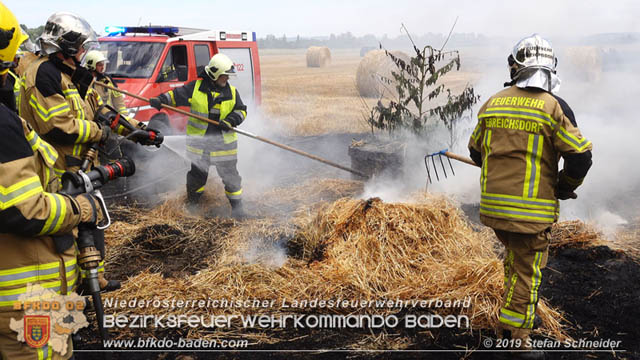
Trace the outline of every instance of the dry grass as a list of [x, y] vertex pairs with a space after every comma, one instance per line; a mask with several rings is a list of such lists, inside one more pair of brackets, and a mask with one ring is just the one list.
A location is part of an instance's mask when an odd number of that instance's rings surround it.
[[578, 220], [568, 221], [557, 223], [552, 227], [552, 240], [551, 247], [561, 247], [569, 245], [569, 246], [581, 248], [602, 245], [606, 245], [607, 243], [603, 238], [603, 234], [590, 225]]
[[[474, 328], [490, 328], [496, 325], [502, 289], [502, 264], [494, 249], [496, 241], [489, 231], [477, 232], [470, 227], [458, 209], [444, 198], [417, 194], [411, 204], [387, 204], [378, 199], [360, 200], [345, 198], [335, 201], [337, 197], [354, 195], [361, 190], [361, 183], [335, 180], [324, 180], [294, 188], [275, 190], [255, 200], [276, 208], [284, 202], [299, 206], [292, 220], [283, 219], [281, 213], [240, 223], [219, 218], [206, 220], [186, 215], [179, 199], [170, 198], [161, 206], [147, 213], [139, 213], [135, 224], [116, 223], [109, 231], [110, 258], [132, 256], [126, 253], [128, 241], [141, 235], [143, 227], [164, 224], [177, 229], [188, 242], [177, 241], [181, 245], [209, 243], [211, 251], [199, 251], [193, 261], [204, 264], [197, 272], [168, 276], [162, 276], [163, 269], [154, 269], [133, 273], [122, 289], [109, 295], [121, 299], [235, 299], [274, 299], [278, 305], [283, 299], [335, 299], [364, 300], [387, 299], [424, 299], [461, 300], [471, 297], [471, 308], [430, 309], [442, 314], [454, 313], [468, 315]], [[219, 309], [210, 308], [168, 309], [126, 309], [120, 313], [169, 314], [280, 314], [288, 311], [277, 306], [260, 309], [251, 308]], [[547, 335], [562, 339], [561, 315], [541, 301], [539, 311]], [[257, 341], [273, 342], [275, 333], [258, 332], [248, 336]], [[354, 309], [299, 309], [294, 311], [315, 313], [322, 312], [352, 313]], [[211, 333], [203, 329], [192, 329], [188, 336], [207, 337], [221, 336], [221, 332]], [[295, 254], [279, 263], [274, 259], [284, 245]], [[401, 309], [367, 308], [359, 311], [394, 313]], [[404, 340], [386, 340], [373, 342], [402, 347]], [[225, 334], [238, 334], [243, 329], [236, 327], [227, 330]], [[176, 260], [168, 255], [166, 263]], [[251, 251], [256, 256], [246, 257]]]

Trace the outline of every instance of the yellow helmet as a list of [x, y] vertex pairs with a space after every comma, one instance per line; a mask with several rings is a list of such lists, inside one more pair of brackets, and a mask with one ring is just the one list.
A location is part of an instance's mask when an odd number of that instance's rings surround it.
[[90, 50], [86, 55], [84, 59], [85, 66], [88, 70], [95, 71], [96, 69], [97, 64], [101, 62], [105, 62], [105, 64], [109, 62], [105, 55], [101, 51], [97, 50]]
[[10, 68], [15, 66], [14, 60], [17, 50], [21, 43], [27, 39], [23, 33], [16, 18], [13, 14], [4, 4], [0, 3], [0, 74], [5, 74]]
[[211, 58], [209, 62], [205, 67], [205, 71], [214, 81], [217, 80], [220, 75], [224, 75], [235, 76], [236, 74], [235, 67], [233, 61], [228, 57], [222, 53], [218, 53]]

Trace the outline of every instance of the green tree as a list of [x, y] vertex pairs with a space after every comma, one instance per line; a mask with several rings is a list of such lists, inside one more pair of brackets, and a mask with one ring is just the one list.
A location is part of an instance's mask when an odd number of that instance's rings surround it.
[[[423, 136], [432, 129], [432, 125], [438, 120], [443, 124], [450, 134], [449, 142], [451, 147], [455, 141], [456, 123], [462, 119], [464, 113], [471, 110], [472, 106], [478, 102], [480, 98], [469, 84], [460, 94], [452, 94], [451, 90], [441, 83], [437, 85], [437, 81], [450, 71], [460, 69], [460, 56], [458, 50], [448, 51], [438, 50], [428, 45], [420, 49], [413, 43], [415, 55], [407, 62], [387, 51], [386, 55], [394, 62], [395, 70], [391, 73], [395, 81], [395, 88], [397, 95], [392, 99], [380, 99], [372, 109], [367, 121], [374, 128], [388, 131], [392, 136], [402, 129], [408, 130], [417, 135]], [[433, 103], [446, 94], [446, 101], [445, 105], [429, 106]]]

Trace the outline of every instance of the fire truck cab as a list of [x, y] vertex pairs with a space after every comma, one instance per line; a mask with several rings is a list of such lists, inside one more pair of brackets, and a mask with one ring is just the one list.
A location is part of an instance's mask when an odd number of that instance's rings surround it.
[[[234, 61], [237, 75], [230, 79], [230, 83], [237, 87], [244, 103], [250, 107], [261, 104], [261, 85], [260, 66], [255, 32], [241, 31], [223, 31], [164, 26], [120, 27], [108, 26], [105, 32], [109, 35], [99, 38], [100, 48], [109, 61], [106, 68], [106, 73], [111, 76], [119, 88], [147, 98], [155, 97], [163, 93], [197, 79], [213, 55], [220, 52], [226, 54]], [[151, 126], [166, 134], [185, 133], [187, 117], [183, 115], [163, 109], [159, 111], [150, 107], [148, 103], [126, 96], [124, 100], [130, 115], [141, 121], [149, 122]], [[188, 111], [188, 107], [181, 108]]]

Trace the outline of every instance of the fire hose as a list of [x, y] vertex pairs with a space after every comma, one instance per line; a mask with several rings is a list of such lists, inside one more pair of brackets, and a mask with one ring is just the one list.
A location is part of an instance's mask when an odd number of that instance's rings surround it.
[[[294, 148], [284, 144], [276, 142], [258, 135], [236, 128], [230, 128], [228, 129], [237, 133], [263, 142], [300, 155], [323, 163], [330, 166], [352, 173], [366, 179], [370, 177], [361, 172], [314, 155]], [[166, 104], [162, 104], [163, 107], [169, 110], [213, 124], [217, 126], [226, 126], [217, 121], [174, 107]], [[98, 85], [111, 90], [116, 91], [131, 97], [148, 103], [149, 99], [118, 88], [107, 85], [100, 82], [94, 82]]]
[[117, 178], [131, 176], [135, 171], [135, 164], [129, 158], [123, 158], [107, 165], [99, 166], [88, 172], [81, 170], [75, 173], [67, 171], [62, 176], [62, 187], [61, 194], [74, 195], [85, 193], [93, 194], [99, 201], [106, 223], [101, 225], [82, 225], [78, 227], [78, 236], [76, 241], [78, 248], [78, 262], [81, 268], [88, 274], [84, 279], [85, 285], [92, 298], [101, 337], [103, 341], [108, 339], [108, 333], [104, 327], [104, 312], [98, 279], [98, 268], [101, 254], [96, 246], [95, 235], [104, 236], [98, 232], [102, 232], [112, 223], [107, 208], [99, 189], [108, 182]]

